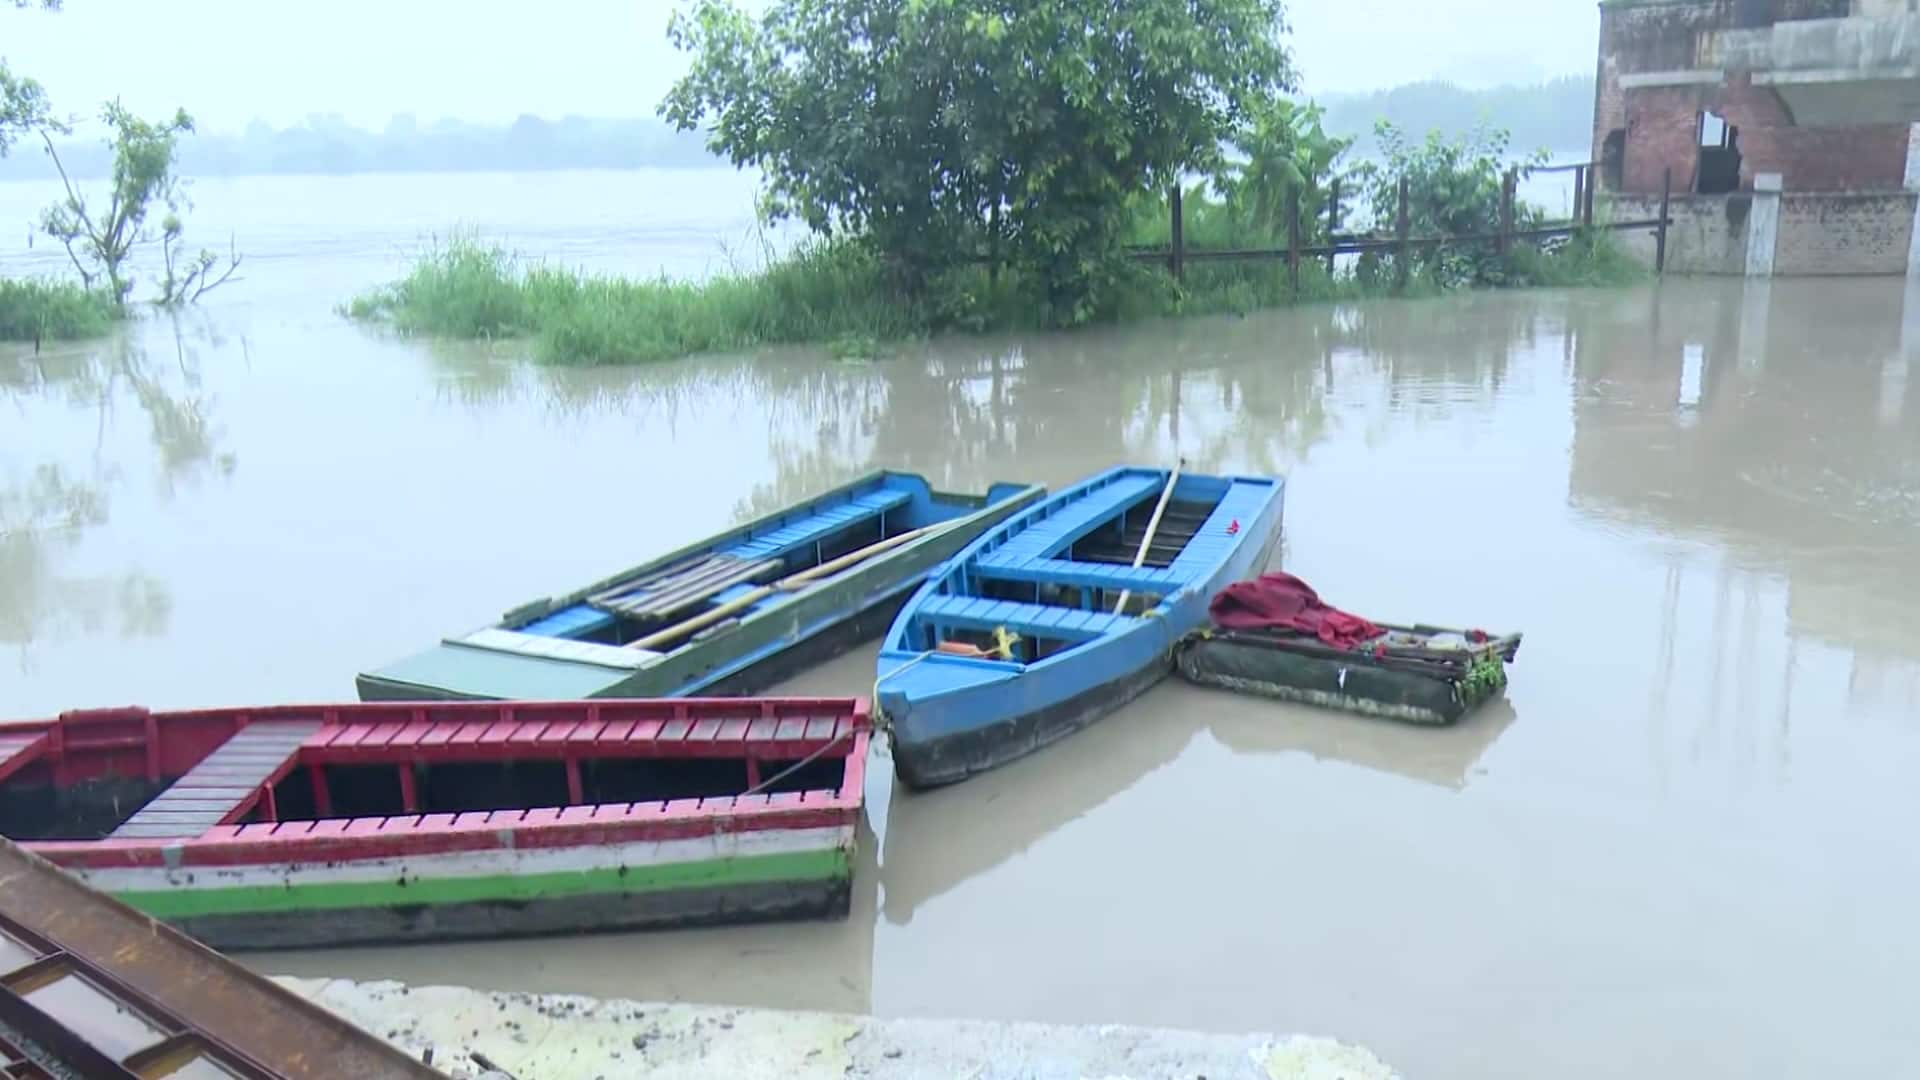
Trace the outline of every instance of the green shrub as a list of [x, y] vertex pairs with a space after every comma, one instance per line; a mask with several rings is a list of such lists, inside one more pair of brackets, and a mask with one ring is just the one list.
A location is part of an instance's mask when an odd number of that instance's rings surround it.
[[109, 332], [118, 316], [116, 307], [105, 293], [88, 290], [75, 283], [35, 279], [0, 279], [0, 340], [25, 341], [73, 339], [102, 336]]
[[[1045, 328], [1061, 322], [1036, 271], [962, 264], [933, 275], [911, 292], [878, 256], [855, 240], [807, 245], [758, 272], [695, 282], [593, 275], [541, 263], [524, 263], [502, 249], [463, 238], [424, 253], [401, 282], [356, 297], [341, 309], [353, 318], [386, 322], [402, 332], [461, 338], [523, 337], [531, 341], [536, 359], [555, 364], [641, 363], [713, 351], [735, 351], [775, 344], [824, 343], [845, 358], [873, 358], [883, 343], [948, 330], [975, 332]], [[1341, 299], [1394, 292], [1394, 282], [1374, 276], [1334, 275], [1320, 258], [1304, 261], [1296, 292], [1284, 260], [1194, 261], [1178, 284], [1154, 261], [1117, 258], [1097, 270], [1098, 284], [1072, 321], [1120, 322], [1156, 316], [1239, 313], [1304, 301]], [[1403, 292], [1422, 295], [1474, 280], [1484, 284], [1610, 284], [1642, 274], [1605, 231], [1581, 234], [1544, 252], [1522, 242], [1504, 264], [1469, 275], [1442, 275], [1444, 260], [1417, 265]], [[1210, 200], [1198, 197], [1191, 205], [1224, 246], [1240, 246]]]

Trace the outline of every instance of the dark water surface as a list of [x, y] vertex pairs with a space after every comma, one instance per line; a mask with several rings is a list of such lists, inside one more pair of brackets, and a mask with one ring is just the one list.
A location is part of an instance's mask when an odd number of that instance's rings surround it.
[[[1283, 563], [1336, 603], [1378, 618], [1525, 630], [1509, 700], [1451, 731], [1421, 730], [1166, 685], [1091, 730], [1016, 766], [929, 796], [872, 788], [874, 831], [852, 920], [836, 924], [260, 957], [267, 970], [873, 1012], [1322, 1033], [1366, 1044], [1414, 1078], [1903, 1075], [1920, 1047], [1910, 1019], [1920, 864], [1912, 832], [1920, 791], [1920, 302], [1891, 281], [1677, 283], [1618, 292], [1525, 293], [1331, 307], [1048, 336], [934, 342], [864, 367], [801, 350], [613, 371], [526, 367], [513, 349], [389, 342], [329, 317], [330, 294], [296, 305], [283, 280], [274, 300], [145, 323], [108, 344], [0, 352], [0, 704], [8, 715], [129, 702], [168, 706], [351, 697], [354, 671], [874, 467], [910, 468], [961, 489], [1017, 477], [1059, 484], [1120, 461], [1291, 474]], [[871, 651], [811, 673], [796, 689], [867, 693]]]

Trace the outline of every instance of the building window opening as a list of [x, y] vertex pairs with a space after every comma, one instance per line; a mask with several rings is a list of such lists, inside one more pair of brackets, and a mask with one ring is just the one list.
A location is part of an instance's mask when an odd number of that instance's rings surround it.
[[1699, 120], [1699, 161], [1695, 190], [1701, 194], [1722, 194], [1735, 191], [1740, 187], [1741, 157], [1738, 147], [1738, 128], [1710, 111], [1702, 111]]

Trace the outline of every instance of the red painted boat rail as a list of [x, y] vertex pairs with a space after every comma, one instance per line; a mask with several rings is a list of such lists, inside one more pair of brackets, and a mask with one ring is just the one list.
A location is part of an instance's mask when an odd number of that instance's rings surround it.
[[[153, 802], [148, 826], [128, 822], [106, 840], [35, 842], [30, 848], [68, 866], [239, 865], [264, 859], [312, 861], [496, 848], [637, 842], [736, 831], [846, 824], [863, 805], [864, 761], [872, 729], [866, 702], [852, 699], [772, 698], [353, 704], [153, 713], [135, 708], [63, 715], [54, 721], [0, 726], [0, 747], [14, 737], [35, 740], [57, 783], [133, 773], [144, 778], [181, 777]], [[565, 767], [567, 806], [423, 814], [415, 767], [468, 763], [545, 761]], [[744, 760], [746, 786], [740, 794], [634, 802], [587, 803], [583, 768], [588, 763], [627, 759], [716, 759]], [[342, 766], [395, 768], [403, 813], [349, 817], [333, 815], [327, 769]], [[817, 760], [843, 762], [838, 782], [831, 788], [766, 792], [758, 790], [797, 764]], [[313, 789], [313, 816], [282, 821], [275, 785], [306, 769]], [[248, 760], [251, 773], [211, 768], [249, 731], [273, 731], [280, 740]], [[310, 730], [294, 745], [279, 733]]]

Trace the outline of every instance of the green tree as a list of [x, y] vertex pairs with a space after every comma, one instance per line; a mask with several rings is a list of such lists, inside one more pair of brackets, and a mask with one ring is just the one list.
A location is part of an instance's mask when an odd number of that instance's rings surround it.
[[[1375, 129], [1385, 161], [1364, 163], [1353, 171], [1368, 194], [1377, 232], [1388, 233], [1396, 227], [1400, 180], [1407, 182], [1410, 233], [1413, 237], [1487, 235], [1498, 232], [1503, 178], [1510, 167], [1522, 176], [1547, 162], [1543, 151], [1509, 164], [1509, 135], [1503, 130], [1477, 128], [1467, 136], [1450, 140], [1436, 130], [1419, 142], [1411, 141], [1396, 125], [1382, 120]], [[1440, 287], [1505, 284], [1507, 263], [1495, 256], [1492, 243], [1471, 243], [1415, 252], [1411, 268], [1427, 273]], [[1363, 279], [1382, 278], [1388, 268], [1398, 271], [1390, 256], [1371, 253], [1361, 258], [1357, 270]], [[1537, 212], [1523, 203], [1516, 205], [1516, 228], [1525, 229], [1536, 224]]]
[[1211, 172], [1236, 125], [1292, 85], [1281, 0], [1072, 0], [1014, 5], [1002, 0], [775, 0], [757, 21], [727, 0], [701, 0], [670, 23], [670, 38], [694, 60], [660, 108], [682, 131], [708, 125], [710, 149], [764, 174], [768, 215], [797, 217], [818, 233], [848, 232], [878, 247], [912, 290], [934, 274], [980, 255], [999, 256], [1045, 283], [1053, 322], [1081, 322], [1098, 313], [1102, 289], [1121, 272], [1120, 244], [1128, 197], [1147, 189], [1165, 190], [1185, 171]]
[[[157, 302], [166, 307], [192, 302], [211, 289], [232, 279], [241, 259], [233, 252], [224, 273], [213, 276], [219, 258], [208, 250], [183, 261], [175, 249], [184, 229], [179, 214], [190, 205], [173, 167], [179, 136], [193, 131], [193, 119], [182, 109], [163, 122], [150, 122], [133, 115], [116, 101], [108, 104], [102, 113], [114, 159], [105, 211], [97, 214], [64, 169], [51, 136], [56, 127], [43, 124], [39, 130], [48, 153], [58, 169], [67, 195], [45, 211], [40, 222], [44, 232], [62, 243], [87, 289], [102, 287], [117, 306], [124, 307], [135, 283], [126, 264], [137, 247], [159, 241], [162, 249], [164, 273]], [[149, 214], [158, 206], [166, 211], [157, 231], [149, 225]]]
[[1286, 230], [1288, 203], [1297, 191], [1301, 198], [1301, 215], [1308, 234], [1324, 215], [1328, 182], [1334, 178], [1338, 160], [1352, 142], [1328, 135], [1321, 124], [1325, 112], [1316, 104], [1277, 99], [1253, 111], [1231, 140], [1245, 160], [1228, 163], [1216, 178], [1215, 187], [1225, 196], [1239, 224], [1265, 239], [1277, 238]]
[[[0, 58], [0, 157], [5, 157], [18, 137], [53, 122], [52, 114], [43, 88], [34, 79], [13, 75], [4, 60]], [[6, 0], [15, 8], [41, 7], [46, 10], [57, 10], [60, 0]]]

